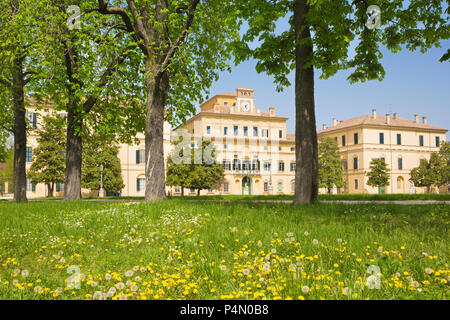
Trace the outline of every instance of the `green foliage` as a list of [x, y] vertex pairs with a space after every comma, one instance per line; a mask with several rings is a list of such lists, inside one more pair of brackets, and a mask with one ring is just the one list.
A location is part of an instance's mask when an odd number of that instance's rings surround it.
[[342, 164], [338, 145], [336, 141], [332, 138], [324, 138], [320, 140], [318, 147], [319, 175], [319, 187], [324, 188], [331, 189], [335, 184], [337, 188], [344, 187], [344, 183], [342, 171]]
[[84, 140], [83, 149], [82, 182], [83, 187], [99, 191], [101, 178], [100, 165], [103, 165], [103, 188], [110, 193], [118, 193], [124, 186], [121, 170], [120, 160], [118, 157], [119, 148], [113, 140], [105, 138], [95, 133], [90, 136], [86, 135]]
[[45, 183], [49, 188], [49, 195], [51, 195], [50, 189], [53, 190], [53, 185], [56, 183], [63, 183], [65, 179], [65, 153], [66, 143], [65, 130], [61, 121], [55, 114], [43, 117], [43, 126], [37, 130], [38, 139], [37, 137], [38, 146], [33, 151], [33, 161], [28, 172], [28, 177], [31, 178], [34, 183]]
[[[426, 160], [421, 161], [418, 167], [412, 169], [410, 173], [410, 180], [414, 182], [415, 186], [423, 187], [427, 187], [427, 191], [429, 192], [431, 186], [435, 186], [439, 187], [443, 185], [447, 182], [448, 176], [445, 175], [448, 174], [448, 162], [439, 153], [433, 152], [430, 157], [430, 161]], [[444, 152], [445, 154], [445, 147]]]
[[[447, 7], [445, 1], [411, 1], [407, 3], [401, 0], [355, 1], [341, 0], [318, 0], [308, 2], [309, 11], [306, 15], [306, 24], [311, 28], [312, 37], [301, 41], [313, 43], [314, 48], [313, 53], [307, 60], [307, 66], [312, 65], [321, 72], [321, 78], [325, 79], [330, 77], [340, 70], [351, 69], [348, 79], [351, 83], [377, 79], [381, 81], [385, 75], [385, 71], [381, 63], [382, 55], [379, 47], [383, 46], [395, 53], [405, 48], [411, 51], [419, 50], [423, 53], [433, 47], [440, 47], [441, 41], [450, 38], [450, 28], [448, 22]], [[295, 4], [299, 0], [282, 0], [274, 2], [263, 0], [243, 0], [238, 3], [240, 17], [246, 20], [249, 26], [241, 41], [235, 44], [236, 61], [240, 62], [252, 57], [258, 60], [256, 70], [274, 76], [279, 90], [291, 84], [287, 76], [295, 67], [295, 50], [296, 46], [294, 24], [292, 13]], [[368, 19], [366, 12], [368, 5], [378, 5], [381, 10], [381, 28], [370, 30], [365, 25]], [[289, 26], [284, 30], [276, 30], [277, 20], [289, 18]], [[254, 41], [258, 41], [258, 46], [249, 47]], [[354, 47], [355, 55], [349, 54]], [[447, 60], [445, 55], [441, 60]]]
[[370, 164], [370, 171], [366, 173], [369, 178], [367, 182], [368, 186], [378, 187], [379, 189], [382, 187], [389, 186], [390, 184], [390, 178], [389, 171], [390, 171], [387, 167], [386, 163], [383, 159], [373, 158]]
[[[218, 189], [223, 181], [224, 175], [224, 170], [222, 165], [216, 163], [216, 151], [211, 141], [203, 140], [201, 143], [201, 153], [199, 148], [186, 148], [184, 149], [175, 147], [168, 159], [166, 172], [167, 176], [166, 180], [166, 184], [170, 186], [179, 186], [183, 188], [191, 188], [199, 190], [206, 189]], [[173, 161], [174, 157], [178, 159], [183, 156], [182, 151], [189, 152], [189, 158], [184, 161]], [[176, 146], [186, 142], [182, 140], [175, 143]]]
[[[0, 170], [0, 192], [9, 193], [13, 190], [13, 186], [14, 180], [13, 181], [14, 169], [14, 153], [12, 149], [9, 149], [6, 156], [4, 160], [3, 169], [4, 170]], [[2, 189], [5, 185], [5, 181], [6, 183], [7, 181], [9, 190], [2, 190]]]
[[443, 184], [449, 184], [450, 182], [450, 141], [446, 141], [448, 142], [442, 142], [441, 147], [439, 153], [440, 157], [444, 160], [443, 166], [442, 175]]
[[9, 134], [8, 132], [0, 130], [0, 163], [5, 161], [7, 159], [9, 148], [8, 142]]

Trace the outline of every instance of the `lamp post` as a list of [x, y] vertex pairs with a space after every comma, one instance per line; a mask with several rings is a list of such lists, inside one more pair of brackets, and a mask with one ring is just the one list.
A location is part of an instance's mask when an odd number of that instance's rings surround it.
[[103, 164], [101, 164], [100, 167], [101, 178], [100, 185], [99, 193], [99, 197], [104, 197], [103, 182]]

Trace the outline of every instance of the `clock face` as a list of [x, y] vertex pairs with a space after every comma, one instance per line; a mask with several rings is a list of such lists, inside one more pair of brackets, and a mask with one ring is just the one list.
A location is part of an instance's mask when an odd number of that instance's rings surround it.
[[244, 102], [243, 101], [242, 106], [243, 111], [249, 111], [250, 109], [250, 104], [248, 102]]

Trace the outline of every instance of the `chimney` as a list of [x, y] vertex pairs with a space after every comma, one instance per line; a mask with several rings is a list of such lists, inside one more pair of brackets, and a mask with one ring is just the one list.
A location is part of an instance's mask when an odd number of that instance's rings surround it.
[[332, 119], [333, 123], [333, 127], [337, 125], [338, 123], [337, 119], [335, 118]]
[[376, 113], [376, 109], [372, 109], [372, 118], [375, 119], [376, 119], [377, 114]]
[[423, 124], [427, 124], [427, 117], [425, 116], [422, 117], [422, 122]]
[[323, 124], [322, 126], [322, 130], [323, 130], [327, 129], [326, 124]]
[[269, 114], [270, 116], [274, 116], [275, 114], [275, 108], [273, 107], [269, 107]]
[[386, 122], [389, 126], [391, 123], [391, 115], [390, 114], [386, 114]]
[[414, 117], [414, 121], [415, 123], [419, 123], [419, 115], [415, 114]]
[[398, 119], [398, 113], [394, 113], [393, 115], [393, 119], [396, 120]]

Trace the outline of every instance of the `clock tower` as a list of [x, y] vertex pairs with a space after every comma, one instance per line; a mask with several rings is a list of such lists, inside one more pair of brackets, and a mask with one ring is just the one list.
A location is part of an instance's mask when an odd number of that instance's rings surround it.
[[237, 93], [237, 111], [240, 112], [247, 113], [251, 113], [255, 112], [254, 101], [253, 93], [253, 89], [238, 88], [236, 89]]

